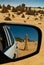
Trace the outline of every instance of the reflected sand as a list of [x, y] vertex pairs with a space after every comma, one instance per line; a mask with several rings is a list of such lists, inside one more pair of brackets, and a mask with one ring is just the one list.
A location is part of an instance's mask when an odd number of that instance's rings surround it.
[[25, 43], [23, 42], [16, 41], [18, 42], [18, 57], [24, 56], [28, 54], [30, 54], [36, 51], [37, 49], [37, 47], [38, 43], [36, 42], [31, 42], [33, 41], [28, 42], [28, 46], [27, 44], [28, 48], [29, 49], [24, 49], [25, 45]]

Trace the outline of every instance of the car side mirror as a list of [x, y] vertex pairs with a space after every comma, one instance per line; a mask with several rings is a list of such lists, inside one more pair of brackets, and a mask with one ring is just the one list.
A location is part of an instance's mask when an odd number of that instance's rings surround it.
[[39, 53], [40, 48], [41, 44], [42, 33], [40, 29], [37, 27], [32, 25], [20, 24], [4, 23], [0, 23], [0, 64], [7, 63], [8, 62], [12, 62], [20, 60], [33, 56], [38, 53]]

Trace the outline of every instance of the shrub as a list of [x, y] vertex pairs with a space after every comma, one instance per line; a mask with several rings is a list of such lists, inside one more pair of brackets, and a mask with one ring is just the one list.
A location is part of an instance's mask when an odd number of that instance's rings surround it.
[[25, 23], [26, 23], [25, 19], [24, 22]]
[[38, 12], [35, 10], [33, 10], [33, 12], [34, 16], [38, 15]]
[[24, 12], [25, 10], [24, 11], [25, 7], [25, 4], [23, 4], [18, 6], [15, 8], [16, 7], [12, 7], [12, 12], [18, 12], [19, 11]]
[[24, 11], [24, 7], [20, 6], [17, 6], [16, 9], [18, 11], [24, 12], [25, 10]]
[[25, 4], [23, 2], [22, 7], [25, 7]]
[[9, 17], [7, 17], [3, 20], [11, 21], [11, 18]]
[[34, 11], [30, 10], [32, 11], [27, 11], [26, 14], [29, 15], [34, 15], [35, 14]]
[[42, 14], [41, 15], [42, 17]]
[[12, 17], [15, 18], [15, 17], [12, 13]]
[[17, 12], [16, 8], [12, 7], [12, 12]]
[[21, 17], [24, 18], [25, 18], [25, 15], [23, 13]]
[[2, 8], [1, 4], [0, 7], [1, 8]]
[[7, 5], [7, 9], [10, 10], [11, 10], [11, 6], [9, 5]]
[[39, 14], [37, 13], [36, 11], [35, 16]]
[[39, 23], [37, 24], [41, 24], [43, 23]]
[[21, 6], [20, 5], [16, 7], [16, 9], [17, 11], [21, 11]]
[[40, 9], [41, 9], [41, 7], [37, 7]]
[[8, 13], [9, 12], [7, 8], [7, 6], [6, 8], [4, 4], [1, 11], [3, 13]]
[[39, 16], [40, 20], [42, 20], [44, 18], [41, 16]]
[[38, 20], [38, 18], [35, 18], [35, 20]]
[[25, 41], [23, 39], [19, 37], [15, 37], [15, 40], [21, 42]]
[[10, 18], [10, 13], [8, 15]]
[[43, 10], [39, 10], [38, 13], [43, 14], [44, 14], [44, 11]]
[[29, 19], [29, 17], [26, 18]]
[[38, 12], [35, 10], [31, 10], [31, 8], [28, 8], [30, 9], [26, 11], [26, 14], [29, 15], [34, 15], [34, 16], [38, 15]]
[[18, 11], [17, 14], [18, 15], [22, 14], [22, 12], [20, 11]]

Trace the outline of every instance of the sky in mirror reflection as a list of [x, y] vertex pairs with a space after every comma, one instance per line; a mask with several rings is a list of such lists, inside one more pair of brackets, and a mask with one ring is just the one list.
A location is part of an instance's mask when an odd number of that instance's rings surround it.
[[14, 37], [18, 37], [22, 39], [24, 39], [26, 34], [28, 34], [28, 38], [31, 40], [36, 41], [38, 41], [38, 34], [37, 30], [31, 27], [21, 26], [10, 26], [10, 30], [13, 34]]

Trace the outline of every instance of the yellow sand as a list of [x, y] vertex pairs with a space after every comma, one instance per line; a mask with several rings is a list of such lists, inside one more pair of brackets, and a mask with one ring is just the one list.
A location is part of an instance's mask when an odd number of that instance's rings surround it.
[[19, 42], [18, 40], [17, 44], [18, 42], [18, 56], [16, 57], [21, 57], [26, 55], [29, 54], [30, 54], [36, 51], [37, 49], [37, 43], [35, 42], [30, 42], [26, 43], [29, 45], [27, 45], [28, 47], [29, 48], [24, 50], [25, 44], [24, 42]]
[[[15, 18], [13, 18], [10, 16], [12, 20], [11, 22], [16, 23], [25, 24], [29, 24], [34, 25], [40, 28], [42, 32], [42, 39], [40, 51], [37, 55], [34, 56], [20, 61], [8, 63], [3, 65], [44, 65], [44, 15], [43, 17], [42, 15], [43, 19], [41, 20], [40, 21], [39, 16], [40, 15], [36, 16], [25, 15], [25, 18], [21, 18], [21, 15], [17, 15], [11, 12], [10, 13], [10, 14], [14, 14], [15, 16]], [[4, 19], [6, 15], [7, 14], [4, 14], [0, 13], [0, 22], [6, 22]], [[35, 20], [36, 17], [38, 17], [38, 20]], [[29, 17], [29, 19], [26, 18]], [[24, 21], [25, 19], [26, 23]], [[8, 20], [8, 22], [9, 22], [9, 21]]]

